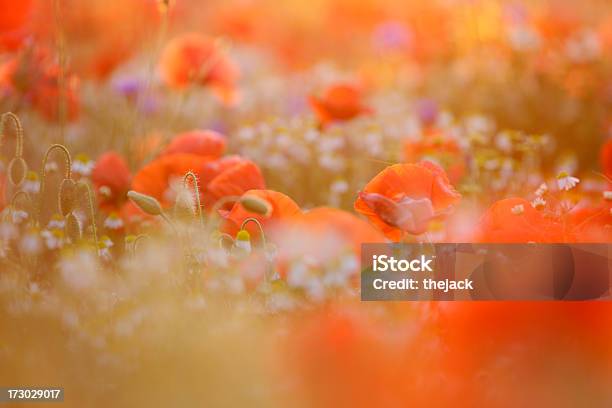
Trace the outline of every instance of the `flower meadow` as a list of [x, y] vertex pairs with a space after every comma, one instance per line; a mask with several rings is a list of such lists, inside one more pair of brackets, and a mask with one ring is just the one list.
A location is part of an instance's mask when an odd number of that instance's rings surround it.
[[66, 407], [169, 407], [260, 406], [264, 407], [611, 406], [612, 395], [612, 303], [605, 301], [514, 302], [482, 301], [360, 302], [360, 256], [362, 243], [612, 243], [612, 4], [606, 0], [429, 0], [209, 0], [0, 0], [0, 386], [64, 387]]

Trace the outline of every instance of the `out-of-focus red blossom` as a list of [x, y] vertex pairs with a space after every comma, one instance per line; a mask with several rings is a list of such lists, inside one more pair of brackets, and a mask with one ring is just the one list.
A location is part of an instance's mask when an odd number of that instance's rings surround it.
[[[566, 402], [568, 394], [560, 388], [576, 370], [587, 374], [589, 386], [583, 395], [588, 398], [594, 391], [605, 395], [610, 376], [611, 353], [607, 338], [612, 332], [612, 305], [608, 302], [464, 302], [455, 301], [402, 307], [397, 319], [377, 320], [369, 310], [334, 305], [320, 310], [301, 320], [286, 339], [281, 368], [295, 373], [297, 391], [310, 405], [326, 407], [346, 406], [357, 407], [383, 406], [387, 407], [426, 406], [559, 406]], [[392, 314], [393, 306], [387, 306], [387, 315]]]
[[330, 86], [324, 90], [320, 97], [313, 95], [309, 96], [309, 103], [322, 126], [325, 126], [333, 122], [340, 121], [347, 121], [365, 113], [370, 113], [372, 110], [363, 103], [362, 98], [363, 98], [361, 90], [355, 85], [347, 83], [339, 83]]
[[190, 33], [175, 38], [166, 45], [160, 60], [160, 69], [164, 80], [167, 85], [176, 89], [183, 89], [193, 84], [209, 87], [223, 103], [230, 106], [236, 104], [239, 100], [236, 81], [237, 82], [239, 75], [238, 69], [222, 50], [218, 42], [211, 38], [195, 33]]
[[21, 43], [26, 34], [26, 27], [31, 16], [32, 10], [33, 0], [22, 0], [18, 1], [10, 0], [0, 0], [0, 10], [3, 10], [0, 14], [0, 48], [4, 48], [10, 50], [15, 50]]
[[372, 179], [363, 189], [354, 205], [356, 211], [368, 217], [371, 222], [383, 231], [388, 238], [395, 241], [399, 241], [403, 233], [420, 234], [426, 231], [430, 220], [444, 217], [461, 198], [460, 194], [451, 185], [443, 169], [434, 163], [425, 161], [417, 164], [399, 164], [388, 167]]
[[37, 47], [25, 49], [20, 53], [4, 63], [0, 68], [0, 87], [4, 88], [4, 92], [13, 95], [31, 103], [33, 107], [49, 121], [56, 121], [60, 119], [60, 94], [65, 105], [66, 120], [72, 121], [78, 118], [80, 111], [80, 105], [78, 93], [79, 87], [79, 79], [73, 74], [66, 72], [64, 76], [64, 88], [60, 88], [60, 67], [54, 60], [49, 50]]
[[[329, 261], [329, 257], [337, 257], [349, 249], [358, 259], [361, 255], [361, 244], [366, 243], [382, 243], [388, 241], [382, 233], [367, 222], [346, 211], [328, 207], [318, 207], [304, 212], [298, 212], [292, 217], [283, 221], [282, 225], [270, 231], [270, 237], [273, 241], [278, 243], [277, 270], [281, 277], [285, 277], [288, 269], [287, 261], [297, 258], [307, 257], [310, 262], [315, 261], [323, 266]], [[356, 267], [353, 275], [355, 285], [357, 284], [359, 273], [358, 267]]]
[[565, 234], [563, 225], [534, 208], [529, 201], [522, 198], [508, 198], [495, 202], [483, 215], [477, 227], [476, 240], [480, 242], [509, 243], [543, 242], [545, 243], [564, 242], [572, 238]]
[[230, 156], [215, 160], [208, 156], [202, 156], [198, 154], [186, 153], [174, 153], [161, 156], [150, 162], [137, 172], [132, 181], [132, 189], [139, 192], [150, 195], [156, 198], [165, 206], [172, 205], [175, 198], [170, 187], [173, 179], [182, 184], [182, 179], [188, 171], [192, 171], [198, 177], [202, 204], [209, 209], [217, 200], [230, 195], [240, 196], [249, 190], [265, 188], [265, 180], [258, 166], [253, 162], [238, 156]]
[[[563, 383], [568, 372], [574, 372], [578, 366], [581, 372], [588, 373], [595, 390], [610, 381], [612, 354], [607, 340], [612, 333], [612, 303], [599, 301], [583, 302], [456, 302], [439, 303], [439, 331], [448, 351], [447, 365], [451, 374], [465, 375], [470, 373], [489, 372], [491, 376], [491, 385], [496, 386], [510, 398], [516, 398], [512, 389], [517, 383], [507, 376], [508, 372], [515, 370], [516, 378], [522, 378], [522, 395], [535, 397], [549, 402], [548, 406], [560, 404], [550, 404], [559, 390], [558, 382]], [[467, 385], [466, 391], [480, 392], [485, 387], [475, 375]], [[508, 366], [498, 367], [502, 356], [506, 357]], [[565, 359], [567, 366], [558, 366]], [[548, 378], [547, 382], [541, 382], [541, 378]], [[525, 379], [532, 379], [537, 383], [529, 387], [533, 381]], [[542, 368], [549, 374], [543, 375]], [[541, 392], [549, 388], [549, 393]], [[543, 348], [548, 351], [543, 355]]]
[[61, 88], [59, 82], [59, 70], [54, 69], [45, 75], [43, 80], [37, 86], [36, 90], [33, 94], [32, 102], [35, 108], [49, 121], [58, 121], [60, 117], [60, 98], [63, 98], [65, 105], [65, 117], [69, 122], [78, 119], [80, 112], [80, 102], [78, 94], [79, 85], [79, 81], [77, 77], [73, 75], [68, 75], [65, 79], [64, 89]]
[[579, 18], [576, 14], [574, 10], [569, 7], [556, 3], [551, 2], [548, 6], [542, 9], [542, 11], [536, 18], [535, 24], [540, 34], [548, 41], [552, 42], [566, 39], [580, 28], [581, 23]]
[[[248, 218], [254, 218], [258, 220], [264, 228], [265, 231], [280, 225], [281, 222], [288, 221], [301, 212], [300, 207], [289, 197], [282, 193], [272, 190], [255, 189], [244, 192], [243, 197], [248, 197], [252, 196], [265, 201], [270, 205], [271, 209], [268, 214], [258, 214], [248, 211], [241, 203], [236, 202], [229, 211], [221, 211], [221, 214], [225, 220], [221, 227], [221, 231], [227, 233], [232, 236], [236, 235], [244, 221]], [[253, 223], [249, 223], [246, 227], [250, 234], [252, 239], [256, 240], [260, 240], [260, 233], [257, 226]]]
[[194, 154], [214, 158], [221, 157], [225, 151], [226, 147], [226, 137], [219, 133], [211, 130], [193, 130], [176, 135], [166, 148], [161, 154], [187, 153]]
[[[365, 308], [332, 305], [303, 318], [291, 331], [284, 346], [283, 360], [279, 363], [284, 371], [294, 372], [297, 380], [295, 392], [306, 401], [306, 406], [331, 407], [402, 407], [451, 406], [456, 405], [458, 393], [465, 380], [458, 376], [452, 379], [445, 370], [445, 354], [442, 346], [435, 336], [432, 327], [421, 318], [425, 315], [419, 311], [419, 307], [404, 307], [404, 316], [414, 317], [410, 322], [406, 319], [393, 323], [378, 320]], [[471, 401], [469, 394], [463, 394], [461, 401], [468, 406]], [[287, 360], [292, 363], [287, 367]]]
[[612, 181], [612, 139], [610, 139], [601, 147], [600, 158], [601, 166], [604, 174]]
[[211, 195], [215, 201], [226, 196], [239, 196], [252, 189], [261, 190], [266, 188], [265, 180], [259, 168], [254, 162], [247, 160], [243, 160], [242, 162], [230, 167], [215, 177], [212, 181], [207, 184], [206, 188], [207, 192]]
[[456, 141], [437, 133], [427, 135], [422, 139], [417, 141], [407, 140], [404, 144], [404, 158], [406, 162], [416, 162], [428, 158], [435, 158], [447, 172], [449, 179], [452, 184], [456, 183], [462, 178], [466, 171], [466, 165], [464, 156], [460, 146]]
[[108, 211], [114, 211], [120, 208], [126, 198], [126, 194], [130, 187], [131, 181], [131, 173], [125, 159], [119, 154], [113, 151], [109, 151], [101, 155], [96, 162], [91, 174], [91, 178], [96, 190], [99, 204], [101, 209]]
[[578, 206], [574, 208], [568, 213], [566, 222], [571, 228], [576, 241], [581, 242], [612, 242], [612, 203], [608, 202], [597, 206]]
[[171, 193], [170, 184], [173, 179], [182, 179], [185, 174], [190, 171], [197, 171], [204, 164], [207, 159], [195, 154], [181, 153], [162, 156], [152, 161], [140, 169], [134, 176], [132, 182], [132, 189], [138, 192], [152, 196], [159, 200], [162, 205], [167, 206], [173, 205], [175, 197]]
[[[78, 76], [97, 79], [104, 79], [114, 71], [117, 66], [132, 56], [145, 39], [152, 37], [158, 28], [160, 17], [157, 0], [62, 0], [60, 4], [61, 8], [61, 28], [66, 39], [67, 52], [70, 56], [71, 65]], [[39, 1], [36, 3], [33, 32], [39, 40], [51, 43], [56, 40], [57, 32], [54, 16], [55, 12], [53, 1]], [[138, 24], [135, 24], [135, 15], [138, 19]], [[71, 42], [70, 39], [79, 39]]]
[[365, 221], [348, 212], [339, 209], [327, 207], [318, 207], [299, 214], [291, 221], [292, 225], [297, 227], [309, 234], [315, 237], [335, 236], [343, 240], [350, 245], [355, 253], [359, 255], [361, 251], [361, 244], [366, 243], [386, 242], [385, 236], [378, 230]]

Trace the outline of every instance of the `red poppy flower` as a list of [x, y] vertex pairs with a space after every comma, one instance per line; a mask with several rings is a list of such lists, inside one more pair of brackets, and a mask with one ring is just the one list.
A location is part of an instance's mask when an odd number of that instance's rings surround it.
[[576, 241], [581, 242], [612, 242], [612, 205], [607, 203], [599, 206], [578, 206], [572, 209], [567, 215], [567, 223], [575, 236]]
[[388, 238], [396, 241], [400, 239], [403, 232], [414, 234], [421, 234], [425, 232], [431, 220], [444, 216], [460, 200], [461, 196], [450, 183], [443, 169], [430, 162], [423, 162], [416, 164], [399, 164], [388, 167], [368, 183], [360, 194], [354, 205], [356, 211], [367, 216], [369, 220], [383, 231]]
[[236, 88], [236, 82], [238, 78], [238, 69], [227, 57], [214, 39], [198, 34], [186, 34], [172, 40], [166, 47], [161, 57], [160, 66], [164, 80], [168, 86], [178, 89], [184, 88], [192, 84], [197, 84], [209, 87], [225, 104], [232, 105], [238, 101], [238, 94]]
[[78, 119], [80, 108], [78, 92], [79, 86], [79, 79], [68, 71], [65, 75], [64, 88], [60, 89], [60, 70], [58, 65], [54, 60], [51, 53], [48, 49], [35, 47], [26, 49], [21, 53], [3, 64], [0, 70], [0, 84], [4, 87], [6, 92], [17, 95], [31, 102], [33, 107], [49, 121], [59, 121], [60, 103], [60, 92], [64, 97], [66, 119], [70, 121]]
[[163, 205], [168, 206], [173, 205], [175, 198], [170, 187], [172, 180], [176, 179], [180, 181], [188, 171], [198, 171], [206, 161], [207, 159], [195, 154], [179, 153], [159, 157], [146, 165], [136, 173], [132, 181], [132, 189], [138, 192], [152, 196], [159, 200]]
[[[130, 0], [61, 0], [61, 25], [64, 36], [68, 39], [66, 43], [67, 53], [70, 57], [71, 65], [76, 73], [81, 77], [103, 79], [109, 76], [117, 66], [128, 59], [142, 44], [145, 39], [150, 37], [158, 27], [159, 16], [156, 1]], [[34, 25], [35, 36], [49, 43], [55, 41], [57, 27], [54, 17], [54, 1], [37, 1]], [[79, 41], [69, 41], [77, 37]], [[139, 18], [135, 25], [135, 16]]]
[[458, 182], [466, 172], [466, 165], [462, 150], [457, 142], [440, 134], [426, 135], [422, 140], [417, 141], [409, 140], [404, 143], [404, 160], [407, 162], [414, 162], [428, 158], [435, 158], [446, 171], [452, 184]]
[[254, 163], [238, 156], [231, 156], [213, 161], [207, 156], [185, 153], [175, 153], [162, 156], [154, 160], [142, 168], [134, 177], [132, 184], [132, 189], [139, 192], [150, 195], [158, 199], [163, 205], [168, 206], [173, 205], [175, 197], [170, 185], [173, 179], [182, 185], [182, 180], [187, 172], [192, 171], [198, 177], [202, 204], [209, 209], [220, 198], [230, 195], [240, 196], [249, 190], [265, 188], [265, 181], [259, 167]]
[[206, 186], [207, 192], [212, 195], [213, 199], [216, 200], [226, 196], [240, 196], [248, 191], [253, 189], [257, 190], [261, 190], [265, 189], [265, 181], [260, 169], [254, 162], [246, 160], [233, 166], [220, 173], [210, 182]]
[[298, 214], [292, 222], [292, 224], [303, 228], [305, 232], [309, 232], [316, 236], [337, 236], [350, 245], [358, 256], [361, 251], [361, 244], [368, 243], [385, 242], [386, 240], [382, 233], [363, 220], [348, 212], [339, 209], [326, 207], [317, 207], [303, 213]]
[[507, 243], [546, 242], [566, 242], [567, 237], [561, 224], [532, 207], [530, 202], [522, 198], [508, 198], [496, 202], [487, 210], [481, 219], [477, 228], [477, 240], [481, 242]]
[[[264, 200], [270, 205], [271, 209], [267, 215], [253, 213], [246, 209], [242, 204], [238, 202], [234, 204], [230, 211], [221, 213], [225, 220], [222, 226], [221, 230], [226, 233], [235, 236], [244, 221], [248, 218], [254, 218], [258, 220], [265, 229], [279, 225], [280, 222], [289, 220], [293, 217], [301, 212], [299, 206], [289, 197], [282, 193], [271, 190], [263, 190], [250, 190], [244, 193], [243, 197], [247, 197], [252, 196], [256, 198]], [[246, 228], [254, 240], [259, 239], [260, 233], [256, 225], [249, 223]]]
[[131, 179], [131, 173], [128, 166], [123, 157], [116, 152], [111, 151], [103, 154], [98, 158], [92, 171], [91, 177], [96, 190], [101, 208], [117, 209], [125, 199], [125, 196], [130, 187]]
[[600, 159], [601, 165], [603, 172], [606, 176], [612, 180], [612, 139], [610, 139], [602, 146], [600, 155]]
[[330, 123], [336, 121], [346, 121], [356, 117], [362, 114], [371, 112], [371, 109], [363, 104], [361, 91], [354, 85], [341, 83], [333, 85], [327, 88], [323, 93], [321, 97], [309, 96], [309, 102], [317, 117], [323, 127]]
[[[270, 238], [279, 245], [276, 265], [278, 273], [283, 277], [287, 275], [289, 263], [293, 259], [306, 257], [310, 260], [315, 260], [319, 265], [324, 265], [332, 261], [336, 261], [348, 251], [358, 259], [361, 255], [361, 244], [366, 243], [379, 243], [386, 242], [386, 238], [382, 233], [367, 222], [348, 212], [339, 209], [326, 207], [317, 207], [302, 213], [297, 213], [277, 227], [270, 231]], [[354, 285], [358, 283], [359, 270], [356, 264], [352, 277]]]
[[0, 0], [0, 10], [3, 10], [0, 14], [0, 45], [8, 49], [13, 50], [17, 48], [26, 34], [24, 28], [30, 17], [32, 10], [32, 0], [23, 0], [19, 1], [7, 0]]
[[181, 133], [175, 136], [163, 152], [162, 154], [187, 153], [199, 155], [214, 158], [222, 156], [226, 148], [226, 137], [219, 133], [211, 130], [193, 130], [187, 132]]

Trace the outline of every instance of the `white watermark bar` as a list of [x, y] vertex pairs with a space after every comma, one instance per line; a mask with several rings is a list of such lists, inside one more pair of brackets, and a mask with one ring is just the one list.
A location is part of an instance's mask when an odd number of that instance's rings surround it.
[[462, 243], [421, 244], [396, 243], [392, 244], [363, 244], [361, 255], [361, 301], [406, 301], [451, 300], [548, 301], [612, 300], [610, 284], [612, 280], [612, 244], [476, 244]]
[[25, 402], [29, 403], [40, 402], [64, 402], [64, 392], [63, 388], [53, 387], [0, 387], [0, 403], [12, 403]]

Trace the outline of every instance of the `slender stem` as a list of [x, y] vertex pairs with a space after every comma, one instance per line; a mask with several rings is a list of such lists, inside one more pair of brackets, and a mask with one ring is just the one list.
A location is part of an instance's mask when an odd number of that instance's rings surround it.
[[95, 219], [95, 209], [93, 199], [93, 195], [92, 191], [90, 187], [86, 182], [80, 182], [77, 184], [85, 189], [88, 208], [90, 213], [92, 232], [96, 249], [97, 250], [99, 249], [99, 245], [97, 233], [97, 229]]
[[42, 213], [42, 209], [44, 202], [44, 196], [46, 183], [47, 169], [47, 164], [50, 154], [55, 150], [59, 150], [63, 152], [65, 159], [64, 179], [71, 179], [71, 173], [72, 161], [70, 153], [68, 149], [64, 145], [60, 144], [52, 144], [47, 150], [44, 156], [42, 164], [41, 173], [42, 173], [41, 180], [40, 189], [39, 206], [37, 214], [38, 221], [40, 222], [40, 218]]
[[144, 234], [139, 234], [134, 240], [132, 244], [132, 254], [135, 255], [137, 248], [137, 244], [144, 239], [150, 239], [150, 237], [148, 235]]
[[258, 224], [257, 225], [259, 229], [262, 241], [262, 245], [265, 251], [266, 247], [266, 240], [264, 231], [260, 221], [255, 218], [251, 217], [249, 217], [244, 220], [241, 225], [241, 229], [245, 229], [249, 222], [254, 222], [252, 223]]
[[59, 68], [58, 83], [58, 117], [60, 128], [60, 140], [63, 144], [65, 140], [65, 130], [67, 113], [66, 86], [66, 65], [65, 38], [62, 26], [62, 17], [60, 0], [54, 0], [54, 9], [56, 28], [56, 43], [58, 55]]
[[169, 217], [163, 212], [161, 212], [160, 216], [169, 224], [173, 231], [177, 236], [179, 235], [178, 231], [176, 227]]

